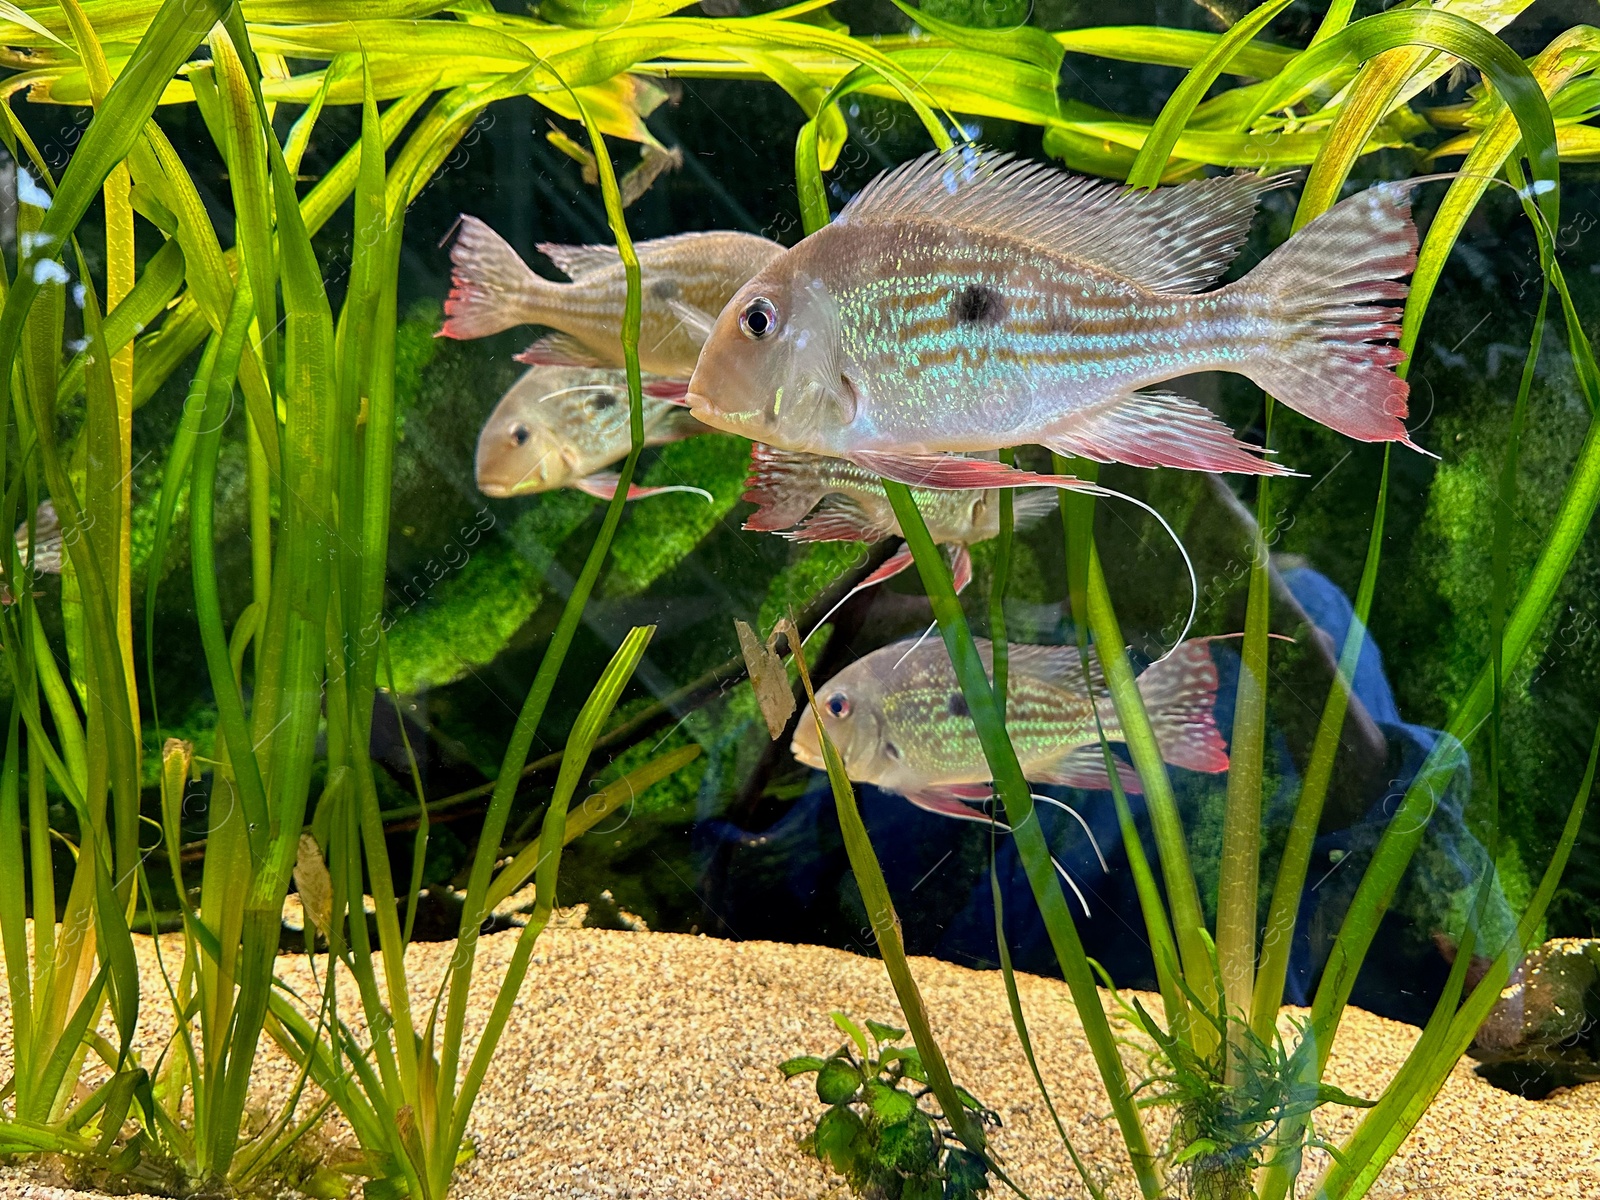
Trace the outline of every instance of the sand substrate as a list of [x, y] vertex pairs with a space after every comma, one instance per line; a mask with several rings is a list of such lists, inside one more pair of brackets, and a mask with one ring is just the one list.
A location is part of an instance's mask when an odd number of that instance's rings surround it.
[[[880, 963], [835, 949], [560, 927], [544, 933], [471, 1123], [478, 1156], [459, 1170], [454, 1195], [464, 1200], [514, 1200], [543, 1197], [769, 1200], [846, 1196], [840, 1180], [796, 1145], [821, 1111], [809, 1080], [782, 1082], [776, 1064], [799, 1053], [827, 1054], [842, 1041], [830, 1011], [897, 1023], [899, 1009]], [[1459, 1064], [1434, 1105], [1369, 1195], [1448, 1200], [1512, 1197], [1600, 1198], [1600, 1084], [1529, 1102], [1489, 1086]], [[1001, 1114], [991, 1143], [1008, 1170], [1034, 1198], [1085, 1196], [1016, 1044], [999, 975], [920, 958], [913, 963], [934, 1028], [958, 1081]], [[1077, 1148], [1119, 1198], [1137, 1195], [1069, 993], [1060, 981], [1020, 977], [1020, 992], [1044, 1075]], [[1330, 1081], [1358, 1095], [1376, 1098], [1418, 1036], [1417, 1029], [1351, 1010], [1341, 1030], [1328, 1071]], [[414, 946], [408, 961], [415, 996], [429, 995], [452, 949], [447, 943]], [[46, 1200], [71, 1197], [16, 1168], [0, 1172], [0, 1192]], [[478, 978], [490, 985], [503, 972], [517, 933], [483, 939]], [[293, 1074], [273, 1050], [257, 1066], [263, 1095], [283, 1094]], [[1355, 1123], [1349, 1110], [1325, 1109], [1320, 1128], [1336, 1143]], [[281, 958], [280, 973], [297, 990], [311, 984], [304, 959]], [[487, 985], [475, 994], [468, 1035], [475, 1036], [493, 999]], [[160, 1038], [160, 1009], [146, 1004], [145, 1062]], [[1129, 1072], [1141, 1078], [1144, 1062], [1130, 1049]], [[155, 970], [149, 941], [140, 939], [146, 969]], [[9, 1040], [9, 1013], [0, 1016], [0, 1037]]]

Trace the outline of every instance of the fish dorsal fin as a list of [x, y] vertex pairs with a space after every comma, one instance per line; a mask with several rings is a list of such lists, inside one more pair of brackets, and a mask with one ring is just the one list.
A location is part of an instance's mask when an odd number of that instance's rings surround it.
[[578, 245], [539, 243], [536, 248], [553, 262], [557, 268], [575, 282], [595, 274], [619, 266], [622, 261], [616, 247], [602, 244]]
[[1055, 254], [1073, 257], [1157, 292], [1193, 292], [1213, 284], [1242, 247], [1261, 193], [1290, 183], [1291, 176], [1225, 175], [1147, 191], [1066, 173], [1047, 165], [983, 149], [956, 147], [942, 154], [930, 153], [878, 177], [846, 206], [838, 221], [851, 224], [883, 223], [920, 218], [949, 222], [965, 228], [1014, 237]]
[[[1077, 696], [1084, 695], [1084, 675], [1077, 645], [1028, 645], [1012, 643], [1008, 650], [1009, 671], [1015, 676], [1025, 676]], [[1096, 693], [1104, 692], [1106, 686], [1102, 668], [1095, 650], [1091, 647], [1087, 652], [1089, 678]]]

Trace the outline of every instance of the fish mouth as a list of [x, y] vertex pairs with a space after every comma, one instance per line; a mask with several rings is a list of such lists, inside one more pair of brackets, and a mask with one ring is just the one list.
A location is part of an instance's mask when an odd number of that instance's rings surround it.
[[491, 498], [509, 498], [514, 494], [512, 486], [500, 481], [485, 480], [479, 479], [478, 486], [480, 493]]
[[714, 429], [759, 441], [768, 441], [769, 423], [766, 413], [719, 409], [714, 398], [703, 393], [691, 391], [685, 394], [683, 403], [692, 417]]
[[801, 764], [814, 769], [825, 769], [825, 764], [820, 748], [820, 744], [815, 744], [808, 740], [803, 740], [798, 731], [791, 741], [790, 751], [794, 758]]

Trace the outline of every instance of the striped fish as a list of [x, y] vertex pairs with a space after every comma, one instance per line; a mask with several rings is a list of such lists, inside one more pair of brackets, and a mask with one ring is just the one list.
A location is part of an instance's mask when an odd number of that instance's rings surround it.
[[[851, 779], [904, 795], [921, 807], [955, 816], [971, 815], [964, 803], [989, 795], [990, 768], [942, 638], [932, 638], [910, 646], [899, 642], [865, 655], [816, 689], [823, 723]], [[1007, 726], [1027, 780], [1093, 790], [1109, 787], [1096, 724], [1096, 710], [1108, 741], [1121, 742], [1120, 724], [1095, 662], [1091, 659], [1092, 702], [1076, 646], [1010, 646]], [[1213, 713], [1218, 676], [1205, 639], [1182, 642], [1172, 654], [1147, 668], [1137, 681], [1164, 759], [1172, 765], [1207, 773], [1226, 771], [1229, 759]], [[790, 749], [800, 763], [820, 768], [823, 762], [814, 721], [800, 720]], [[992, 643], [975, 639], [986, 671], [992, 673]], [[1124, 767], [1118, 774], [1128, 792], [1140, 790], [1139, 777]]]
[[947, 457], [1029, 443], [1102, 462], [1267, 474], [1282, 473], [1200, 404], [1158, 387], [1180, 376], [1219, 370], [1244, 374], [1290, 407], [1357, 440], [1405, 442], [1406, 384], [1390, 369], [1401, 360], [1393, 301], [1404, 297], [1417, 246], [1407, 184], [1380, 185], [1348, 198], [1297, 233], [1239, 282], [1211, 287], [1243, 244], [1260, 195], [1289, 181], [1284, 177], [1224, 175], [1145, 193], [1076, 177], [1004, 154], [959, 149], [913, 161], [876, 179], [828, 226], [777, 257], [739, 291], [717, 318], [691, 381], [688, 403], [700, 421], [783, 449], [849, 458], [869, 470], [916, 485], [984, 487], [1026, 479], [996, 463]]
[[[517, 357], [528, 364], [622, 367], [624, 361], [620, 334], [626, 296], [625, 271], [615, 246], [542, 244], [538, 247], [572, 282], [556, 282], [537, 275], [506, 241], [480, 219], [462, 215], [451, 253], [453, 272], [442, 335], [459, 339], [479, 338], [527, 323], [554, 329]], [[639, 357], [642, 371], [665, 377], [688, 378], [712, 318], [744, 283], [783, 250], [777, 243], [743, 232], [715, 231], [680, 235], [637, 243], [643, 288]]]
[[[604, 499], [611, 499], [620, 480], [617, 473], [605, 470], [628, 455], [631, 447], [629, 394], [625, 372], [613, 369], [545, 365], [530, 368], [505, 394], [482, 427], [476, 451], [475, 476], [480, 492], [489, 497], [506, 498], [570, 487]], [[680, 408], [683, 384], [644, 378], [642, 396], [645, 445], [661, 445], [704, 431]], [[651, 488], [632, 485], [627, 496], [631, 500], [662, 493], [689, 490], [711, 499], [703, 490], [676, 485]]]

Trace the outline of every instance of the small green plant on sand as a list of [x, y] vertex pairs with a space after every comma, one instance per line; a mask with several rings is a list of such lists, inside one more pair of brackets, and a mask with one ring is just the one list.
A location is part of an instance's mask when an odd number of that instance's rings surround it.
[[[800, 1056], [779, 1065], [786, 1079], [814, 1073], [817, 1096], [827, 1107], [807, 1141], [808, 1148], [845, 1178], [854, 1193], [869, 1200], [972, 1200], [989, 1189], [988, 1169], [982, 1158], [961, 1147], [940, 1114], [926, 1111], [921, 1102], [933, 1094], [919, 1052], [914, 1046], [900, 1046], [908, 1031], [868, 1019], [864, 1029], [840, 1011], [831, 1016], [849, 1038], [829, 1057]], [[1000, 1118], [963, 1088], [955, 1088], [962, 1104], [982, 1124], [999, 1126]]]
[[1177, 1110], [1167, 1150], [1171, 1172], [1194, 1200], [1243, 1200], [1254, 1195], [1252, 1184], [1258, 1170], [1269, 1167], [1296, 1175], [1306, 1148], [1324, 1149], [1338, 1159], [1337, 1149], [1315, 1133], [1311, 1116], [1325, 1104], [1371, 1109], [1375, 1103], [1317, 1079], [1310, 1069], [1316, 1052], [1308, 1021], [1291, 1019], [1295, 1035], [1291, 1046], [1276, 1028], [1264, 1037], [1220, 1004], [1209, 1006], [1180, 979], [1196, 1016], [1210, 1028], [1207, 1050], [1196, 1050], [1193, 1038], [1170, 1031], [1135, 997], [1129, 1003], [1105, 980], [1125, 1016], [1150, 1042], [1138, 1046], [1148, 1057], [1152, 1074], [1133, 1090], [1140, 1108], [1169, 1107]]

